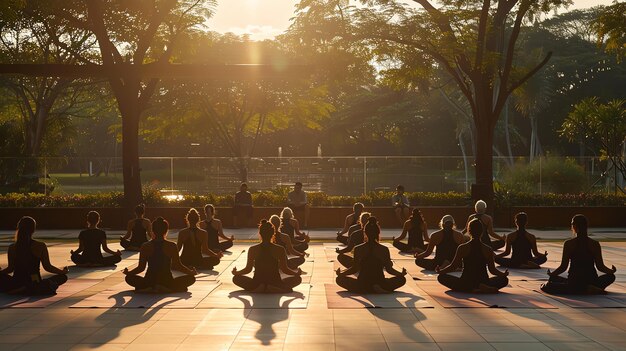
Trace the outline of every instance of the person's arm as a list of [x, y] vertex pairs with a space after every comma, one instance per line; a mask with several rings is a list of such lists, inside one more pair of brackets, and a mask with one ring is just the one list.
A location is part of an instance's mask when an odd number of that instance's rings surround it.
[[129, 240], [130, 239], [132, 234], [133, 220], [132, 220], [128, 222], [127, 226], [127, 230], [126, 234], [121, 238], [127, 240]]
[[359, 272], [361, 268], [361, 263], [362, 257], [361, 250], [362, 246], [360, 244], [355, 250], [354, 257], [354, 261], [353, 265], [349, 268], [343, 271], [342, 272], [340, 268], [337, 269], [336, 274], [339, 276], [345, 276]]
[[410, 222], [409, 220], [408, 220], [404, 222], [403, 229], [399, 237], [395, 238], [396, 237], [392, 237], [392, 241], [400, 241], [404, 239], [406, 237], [409, 230]]
[[405, 207], [410, 207], [410, 203], [407, 196], [405, 195], [404, 194], [401, 198], [402, 202]]
[[425, 221], [424, 223], [423, 221], [422, 226], [423, 239], [425, 242], [429, 242], [430, 239], [428, 235], [427, 225]]
[[276, 246], [271, 248], [273, 249], [275, 255], [278, 256], [279, 263], [279, 267], [282, 272], [288, 275], [294, 276], [299, 275], [303, 272], [302, 271], [299, 267], [298, 270], [293, 270], [288, 266], [287, 261], [287, 256], [286, 252], [284, 248], [280, 246]]
[[614, 265], [610, 268], [606, 267], [603, 261], [602, 253], [600, 245], [600, 243], [596, 241], [594, 241], [592, 245], [592, 251], [594, 255], [595, 264], [598, 270], [603, 273], [608, 274], [613, 274], [616, 272], [616, 268]]
[[506, 236], [505, 235], [499, 236], [501, 235], [496, 234], [493, 228], [493, 220], [489, 215], [487, 226], [488, 234], [492, 237], [499, 240], [505, 240]]
[[293, 198], [294, 196], [293, 191], [287, 194], [287, 204], [288, 206], [295, 205]]
[[440, 231], [433, 233], [433, 235], [431, 236], [425, 251], [418, 253], [415, 254], [414, 257], [420, 259], [425, 258], [431, 255], [434, 249], [435, 245], [437, 245], [441, 242], [443, 233]]
[[529, 239], [530, 237], [531, 248], [533, 253], [535, 257], [543, 256], [547, 256], [548, 254], [548, 252], [546, 250], [544, 254], [539, 253], [537, 245], [536, 237], [534, 235], [530, 234]]
[[79, 233], [79, 245], [78, 249], [74, 251], [75, 250], [70, 250], [71, 255], [72, 254], [77, 253], [77, 254], [82, 252], [84, 251], [84, 247], [82, 237]]
[[351, 215], [346, 216], [344, 223], [343, 229], [341, 231], [337, 232], [337, 235], [341, 235], [347, 233], [350, 227], [350, 222], [351, 216], [355, 215], [353, 214]]
[[101, 244], [103, 251], [112, 255], [116, 255], [121, 256], [121, 254], [120, 250], [114, 251], [113, 251], [108, 247], [107, 242], [106, 233], [104, 233], [103, 236], [101, 243]]
[[147, 219], [145, 220], [146, 224], [146, 232], [148, 236], [148, 238], [151, 238], [153, 234], [152, 229], [152, 223], [148, 220]]
[[208, 240], [204, 240], [202, 244], [201, 249], [202, 253], [208, 256], [213, 257], [223, 258], [223, 254], [221, 251], [216, 253], [208, 247]]
[[256, 246], [252, 246], [248, 251], [247, 262], [246, 266], [241, 270], [237, 270], [236, 266], [233, 268], [232, 273], [234, 275], [244, 275], [248, 274], [252, 271], [257, 253], [257, 248]]
[[146, 267], [148, 257], [147, 256], [147, 250], [148, 246], [144, 244], [144, 245], [141, 246], [139, 259], [137, 267], [129, 271], [127, 267], [123, 270], [123, 274], [128, 275], [136, 275], [144, 271]]
[[348, 253], [346, 252], [351, 252], [355, 245], [354, 240], [355, 242], [354, 235], [350, 235], [349, 239], [348, 237], [348, 242], [346, 247], [342, 249], [337, 248], [336, 251], [336, 253], [341, 254]]
[[385, 246], [385, 249], [383, 255], [383, 260], [385, 263], [384, 267], [386, 272], [392, 275], [397, 276], [401, 276], [406, 275], [407, 272], [405, 268], [403, 268], [402, 272], [401, 272], [397, 270], [393, 267], [393, 262], [390, 257], [389, 251]]
[[464, 256], [464, 253], [466, 249], [465, 244], [459, 246], [451, 263], [447, 266], [441, 269], [438, 265], [435, 269], [435, 271], [439, 274], [444, 274], [453, 271], [456, 267], [460, 267], [460, 265], [461, 261]]
[[397, 198], [397, 194], [395, 195], [393, 195], [391, 199], [392, 206], [395, 207], [398, 205], [399, 205], [399, 200]]
[[465, 225], [462, 230], [461, 233], [464, 234], [468, 233], [468, 226], [469, 222], [473, 219], [473, 215], [469, 215], [467, 219]]
[[6, 268], [1, 270], [0, 273], [5, 274], [9, 274], [13, 272], [14, 271], [15, 263], [15, 249], [14, 245], [11, 245], [8, 250], [8, 264]]
[[560, 264], [554, 271], [550, 272], [549, 268], [548, 271], [548, 275], [553, 276], [557, 276], [563, 273], [568, 268], [569, 264], [570, 257], [571, 245], [569, 241], [566, 241], [564, 244], [561, 263]]
[[221, 220], [214, 220], [214, 222], [217, 222], [217, 228], [218, 236], [228, 241], [232, 241], [234, 240], [234, 236], [230, 235], [232, 236], [230, 238], [225, 236], [223, 230], [223, 226]]
[[183, 248], [183, 244], [186, 240], [186, 232], [183, 228], [183, 230], [179, 231], [176, 244], [179, 252]]
[[167, 254], [169, 254], [172, 264], [172, 268], [185, 274], [194, 276], [198, 274], [195, 267], [190, 268], [186, 266], [180, 261], [180, 257], [176, 245], [173, 243], [169, 244], [167, 241], [168, 246], [167, 250], [168, 248]]
[[292, 218], [289, 220], [292, 221], [291, 223], [294, 228], [294, 231], [295, 235], [301, 238], [304, 238], [305, 241], [308, 237], [305, 233], [301, 232], [300, 231], [299, 223], [296, 219]]
[[67, 274], [68, 272], [68, 267], [64, 267], [64, 269], [60, 269], [55, 266], [51, 264], [46, 244], [42, 244], [42, 246], [40, 250], [40, 256], [42, 267], [48, 272], [55, 274]]
[[[512, 235], [514, 233], [510, 233], [506, 238], [506, 243], [505, 250], [501, 253], [497, 254], [495, 257], [499, 258], [508, 256], [511, 252], [512, 240], [513, 240]], [[523, 233], [521, 233], [517, 232], [516, 235], [523, 235]]]
[[286, 250], [290, 255], [296, 256], [300, 256], [300, 257], [304, 256], [304, 253], [302, 253], [294, 249], [293, 245], [289, 236], [286, 234], [280, 232], [276, 234], [280, 236], [281, 236], [281, 240], [284, 244], [285, 242]]
[[503, 272], [499, 270], [495, 267], [494, 255], [492, 250], [490, 249], [488, 250], [483, 250], [483, 254], [487, 254], [486, 261], [487, 259], [487, 266], [490, 273], [496, 276], [502, 276], [506, 277], [509, 273], [508, 269]]

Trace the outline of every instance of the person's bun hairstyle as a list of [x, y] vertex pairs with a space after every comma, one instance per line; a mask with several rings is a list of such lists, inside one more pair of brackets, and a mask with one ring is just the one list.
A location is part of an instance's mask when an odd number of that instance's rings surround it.
[[169, 227], [169, 223], [162, 217], [157, 217], [152, 223], [152, 227], [154, 234], [163, 236], [168, 231]]

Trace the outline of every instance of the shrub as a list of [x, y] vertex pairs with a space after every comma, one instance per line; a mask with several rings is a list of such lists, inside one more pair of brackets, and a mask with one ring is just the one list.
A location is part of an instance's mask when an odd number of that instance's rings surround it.
[[539, 191], [539, 185], [541, 181], [542, 192], [549, 193], [559, 193], [564, 194], [579, 193], [585, 189], [587, 182], [583, 168], [570, 158], [565, 158], [545, 157], [540, 160], [536, 160], [531, 163], [518, 163], [512, 167], [505, 170], [503, 174], [502, 180], [499, 186], [505, 190], [521, 193], [535, 193]]

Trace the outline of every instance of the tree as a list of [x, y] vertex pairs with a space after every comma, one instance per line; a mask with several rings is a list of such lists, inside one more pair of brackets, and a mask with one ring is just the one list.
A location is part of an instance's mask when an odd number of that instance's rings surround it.
[[300, 2], [298, 17], [306, 17], [310, 11], [325, 9], [327, 17], [332, 19], [318, 25], [322, 28], [327, 22], [342, 23], [332, 28], [340, 28], [336, 35], [372, 49], [375, 58], [383, 68], [382, 77], [400, 78], [406, 85], [419, 88], [427, 84], [428, 79], [437, 68], [445, 70], [453, 79], [469, 103], [477, 133], [476, 158], [476, 184], [473, 195], [493, 205], [493, 153], [494, 131], [501, 113], [510, 95], [545, 65], [549, 60], [552, 53], [548, 53], [529, 69], [514, 65], [517, 49], [516, 44], [523, 27], [524, 21], [567, 2], [560, 0], [537, 0], [463, 1], [443, 0], [438, 8], [427, 0], [412, 0], [419, 8], [398, 1], [382, 0], [361, 1], [364, 6], [336, 11], [342, 1], [326, 1], [308, 0]]
[[600, 15], [593, 23], [593, 28], [597, 36], [598, 45], [604, 45], [607, 52], [615, 54], [618, 62], [626, 55], [626, 2], [615, 2], [614, 4], [605, 8]]

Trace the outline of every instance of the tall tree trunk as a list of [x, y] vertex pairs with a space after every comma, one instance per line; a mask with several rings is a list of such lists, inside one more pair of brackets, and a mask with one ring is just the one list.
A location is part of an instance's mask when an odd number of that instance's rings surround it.
[[125, 206], [130, 214], [135, 206], [143, 202], [143, 196], [140, 175], [139, 152], [139, 147], [138, 143], [139, 137], [139, 123], [141, 112], [137, 98], [132, 98], [137, 90], [132, 88], [123, 89], [122, 94], [116, 94], [118, 104], [122, 119], [122, 165], [124, 192]]
[[513, 156], [511, 142], [510, 138], [509, 123], [509, 102], [508, 98], [506, 104], [505, 102], [504, 111], [505, 135], [508, 155], [508, 163], [510, 167], [514, 165]]
[[493, 173], [493, 149], [494, 129], [487, 121], [487, 117], [484, 120], [476, 124], [477, 133], [479, 137], [476, 144], [476, 165], [475, 169], [476, 175], [476, 182], [473, 187], [472, 192], [472, 196], [473, 200], [477, 200], [481, 199], [488, 203], [488, 212], [492, 213], [494, 206]]

